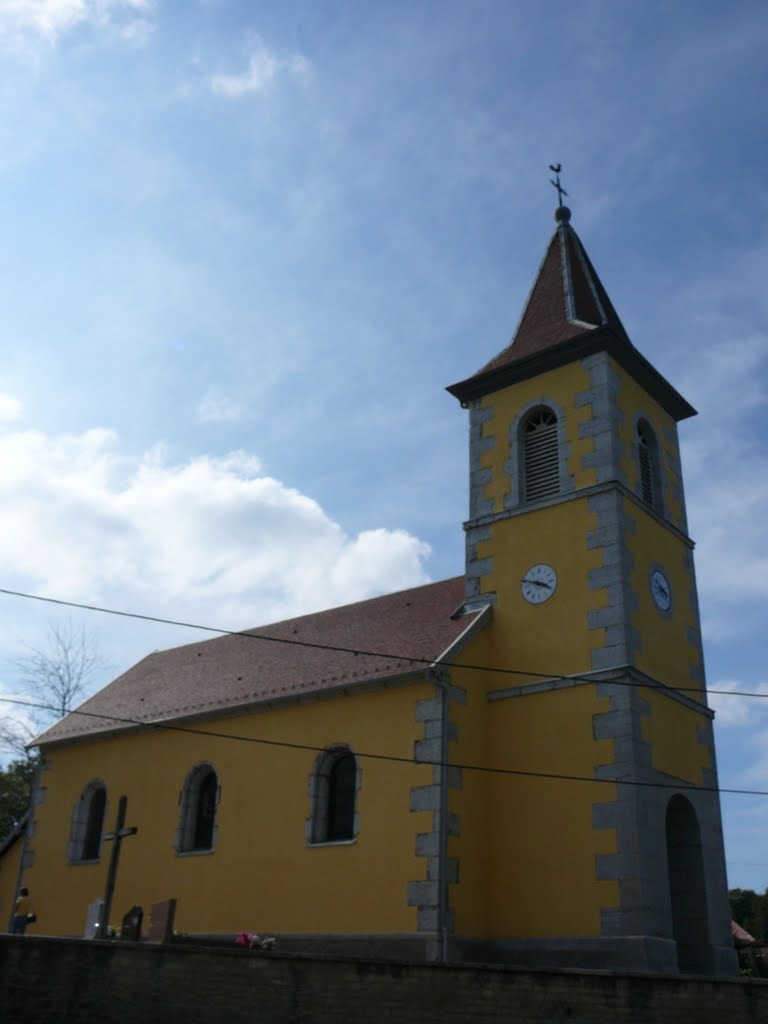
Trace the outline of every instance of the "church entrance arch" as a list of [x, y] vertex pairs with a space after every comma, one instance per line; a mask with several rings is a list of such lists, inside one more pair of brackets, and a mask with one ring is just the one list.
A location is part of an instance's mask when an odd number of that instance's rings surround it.
[[673, 933], [678, 952], [678, 968], [681, 973], [711, 973], [713, 965], [707, 908], [707, 899], [700, 826], [693, 805], [684, 797], [677, 794], [670, 799], [666, 814], [666, 838]]

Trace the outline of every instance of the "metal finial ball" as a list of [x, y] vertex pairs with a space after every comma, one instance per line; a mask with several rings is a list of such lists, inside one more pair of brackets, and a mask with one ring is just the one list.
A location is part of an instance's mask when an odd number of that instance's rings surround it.
[[555, 212], [554, 217], [557, 222], [568, 222], [571, 217], [571, 212], [569, 208], [565, 206], [559, 206]]

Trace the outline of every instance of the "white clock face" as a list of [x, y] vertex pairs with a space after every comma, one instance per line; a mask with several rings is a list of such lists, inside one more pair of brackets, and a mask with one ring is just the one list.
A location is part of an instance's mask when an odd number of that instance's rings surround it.
[[650, 580], [650, 588], [653, 599], [658, 609], [664, 612], [668, 611], [671, 607], [672, 599], [671, 587], [664, 573], [660, 570], [655, 570], [651, 573]]
[[554, 595], [557, 584], [557, 575], [553, 567], [547, 564], [542, 563], [533, 566], [525, 574], [522, 580], [521, 587], [522, 594], [525, 600], [532, 604], [539, 604], [544, 602]]

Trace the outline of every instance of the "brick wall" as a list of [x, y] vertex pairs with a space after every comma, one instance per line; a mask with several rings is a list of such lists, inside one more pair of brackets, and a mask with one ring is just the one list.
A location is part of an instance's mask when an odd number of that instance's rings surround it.
[[2, 935], [0, 939], [0, 1020], [15, 1024], [86, 1024], [115, 1021], [121, 1024], [147, 1024], [177, 1020], [197, 1024], [268, 1021], [272, 1024], [412, 1024], [483, 1024], [511, 1020], [519, 1024], [625, 1024], [768, 1024], [768, 981], [688, 979], [578, 971], [529, 970], [481, 965], [431, 965], [242, 951], [238, 949], [205, 949]]

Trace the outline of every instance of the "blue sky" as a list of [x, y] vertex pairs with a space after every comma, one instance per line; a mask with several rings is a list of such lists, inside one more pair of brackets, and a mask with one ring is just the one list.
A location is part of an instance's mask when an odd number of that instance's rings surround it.
[[[763, 642], [768, 600], [768, 299], [768, 191], [765, 184], [768, 15], [764, 3], [501, 0], [363, 3], [327, 0], [4, 0], [0, 5], [0, 292], [3, 365], [0, 380], [0, 492], [3, 508], [0, 586], [235, 629], [462, 572], [466, 506], [466, 415], [442, 388], [471, 373], [508, 343], [554, 223], [548, 164], [561, 161], [574, 224], [636, 345], [700, 411], [681, 428], [690, 522], [697, 560], [710, 688], [768, 694]], [[768, 699], [714, 696], [722, 786], [768, 790]], [[730, 883], [765, 890], [768, 797], [723, 799]], [[195, 634], [92, 615], [84, 620], [116, 672], [152, 648], [193, 640]], [[0, 679], [6, 693], [19, 693], [15, 662], [26, 646], [43, 644], [52, 608], [5, 597], [0, 642]]]

